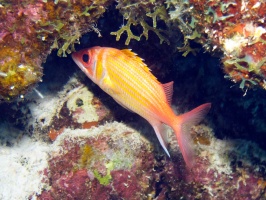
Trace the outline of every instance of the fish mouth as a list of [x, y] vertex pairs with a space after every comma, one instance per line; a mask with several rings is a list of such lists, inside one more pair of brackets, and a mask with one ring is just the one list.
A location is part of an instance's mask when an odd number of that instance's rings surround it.
[[77, 64], [78, 61], [77, 58], [78, 57], [77, 52], [75, 52], [71, 54], [71, 56], [75, 63]]
[[84, 66], [84, 64], [80, 61], [79, 56], [80, 58], [79, 54], [80, 56], [79, 52], [74, 52], [76, 53], [72, 53], [71, 56], [73, 60], [76, 64], [83, 72], [86, 76], [87, 75], [94, 83], [96, 81], [93, 76], [90, 72], [89, 68], [86, 68], [86, 66]]
[[77, 52], [73, 53], [72, 52], [71, 56], [73, 60], [84, 73], [87, 74], [87, 70], [81, 62], [79, 61]]
[[71, 56], [73, 60], [78, 66], [78, 67], [82, 69], [83, 72], [83, 68], [85, 68], [82, 63], [78, 60], [78, 56], [77, 52], [73, 53], [72, 52]]

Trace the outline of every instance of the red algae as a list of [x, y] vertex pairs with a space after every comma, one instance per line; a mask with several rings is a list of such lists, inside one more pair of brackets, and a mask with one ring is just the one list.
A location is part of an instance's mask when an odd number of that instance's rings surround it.
[[111, 174], [113, 179], [115, 180], [112, 185], [113, 189], [116, 191], [115, 196], [126, 199], [135, 199], [137, 200], [141, 195], [142, 194], [137, 194], [141, 191], [141, 187], [138, 183], [137, 177], [133, 173], [129, 171], [118, 170], [116, 171], [112, 171]]
[[[186, 2], [172, 2], [172, 5], [176, 7], [176, 10], [170, 11], [171, 18], [178, 21], [183, 25], [179, 27], [184, 34], [185, 46], [179, 49], [185, 52], [183, 55], [185, 55], [192, 50], [189, 46], [189, 40], [192, 40], [202, 44], [205, 49], [212, 53], [223, 57], [222, 62], [224, 71], [227, 75], [226, 77], [234, 82], [239, 84], [241, 89], [252, 88], [258, 86], [265, 89], [266, 85], [265, 67], [266, 63], [265, 57], [266, 39], [265, 14], [266, 2], [241, 0], [234, 1], [197, 1], [191, 0]], [[192, 18], [183, 21], [182, 15], [186, 14]]]
[[42, 68], [41, 64], [45, 61], [48, 54], [54, 49], [58, 49], [58, 56], [64, 56], [74, 50], [74, 43], [77, 43], [80, 36], [90, 30], [89, 26], [94, 26], [98, 19], [105, 11], [105, 6], [109, 5], [111, 1], [59, 1], [56, 3], [52, 1], [47, 2], [39, 0], [35, 2], [27, 1], [21, 4], [19, 0], [6, 3], [1, 2], [0, 13], [0, 42], [1, 46], [0, 51], [0, 73], [1, 71], [0, 82], [1, 87], [0, 94], [0, 101], [11, 101], [20, 96], [21, 98], [39, 82], [41, 81], [42, 75]]
[[[135, 132], [127, 133], [130, 129], [118, 123], [114, 123], [101, 127], [88, 130], [75, 130], [76, 134], [72, 133], [67, 136], [63, 133], [60, 137], [60, 141], [56, 140], [57, 143], [60, 142], [61, 153], [58, 155], [55, 151], [54, 156], [50, 159], [49, 164], [48, 173], [51, 189], [44, 192], [37, 198], [43, 199], [50, 195], [55, 199], [99, 199], [121, 198], [130, 199], [143, 199], [152, 189], [149, 185], [149, 179], [138, 178], [143, 176], [152, 177], [152, 172], [153, 159], [147, 160], [139, 165], [138, 161], [143, 159], [152, 154], [150, 145], [139, 133]], [[106, 146], [100, 149], [98, 145]], [[135, 138], [135, 141], [131, 141], [131, 138]], [[85, 145], [80, 146], [81, 143]]]
[[[181, 197], [188, 200], [201, 199], [211, 200], [214, 199], [244, 199], [258, 200], [266, 197], [265, 188], [265, 182], [263, 171], [259, 170], [261, 168], [266, 157], [266, 153], [253, 144], [244, 140], [228, 141], [219, 140], [215, 138], [208, 127], [199, 125], [194, 131], [207, 139], [210, 144], [198, 143], [196, 150], [199, 154], [196, 158], [195, 166], [191, 169], [187, 169], [180, 153], [173, 147], [170, 160], [161, 152], [153, 148], [152, 144], [135, 131], [122, 124], [115, 122], [87, 130], [65, 130], [53, 144], [53, 150], [50, 154], [49, 166], [46, 170], [47, 179], [50, 190], [44, 190], [38, 197], [38, 199], [52, 198], [55, 199], [116, 199], [177, 199]], [[254, 149], [250, 153], [247, 149]]]

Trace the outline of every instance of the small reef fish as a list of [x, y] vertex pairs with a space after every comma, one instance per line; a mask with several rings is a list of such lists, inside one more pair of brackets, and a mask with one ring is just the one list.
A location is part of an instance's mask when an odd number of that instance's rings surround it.
[[171, 102], [173, 90], [173, 81], [162, 85], [151, 72], [142, 59], [130, 50], [128, 49], [120, 50], [113, 48], [96, 46], [88, 49], [84, 49], [73, 53], [72, 57], [75, 62], [84, 73], [106, 93], [113, 97], [114, 100], [122, 106], [146, 119], [152, 126], [156, 134], [161, 145], [168, 156], [171, 157], [166, 146], [167, 144], [164, 124], [169, 126], [174, 130], [181, 151], [184, 159], [188, 167], [192, 167], [194, 162], [193, 145], [193, 141], [189, 133], [191, 126], [199, 123], [208, 112], [212, 104], [207, 103], [200, 106], [187, 113], [177, 116], [171, 108]]

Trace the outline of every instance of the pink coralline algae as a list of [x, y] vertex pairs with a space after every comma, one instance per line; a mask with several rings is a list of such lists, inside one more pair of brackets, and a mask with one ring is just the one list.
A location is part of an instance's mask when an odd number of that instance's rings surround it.
[[87, 130], [77, 130], [73, 131], [67, 130], [55, 141], [54, 145], [59, 144], [60, 153], [55, 151], [49, 162], [49, 184], [51, 189], [40, 194], [39, 199], [44, 199], [49, 196], [53, 199], [110, 199], [114, 198], [119, 199], [146, 199], [149, 194], [154, 190], [151, 186], [149, 177], [153, 177], [153, 169], [154, 159], [152, 151], [152, 147], [147, 140], [139, 134], [121, 124], [113, 123], [98, 128], [94, 128]]
[[189, 45], [189, 41], [193, 40], [201, 43], [206, 50], [213, 53], [217, 53], [223, 56], [222, 62], [224, 71], [227, 74], [226, 77], [239, 84], [241, 89], [251, 88], [255, 86], [259, 86], [266, 89], [266, 61], [265, 57], [266, 39], [265, 14], [266, 2], [254, 0], [250, 1], [245, 0], [227, 1], [211, 1], [207, 0], [201, 1], [189, 0], [191, 1], [168, 1], [169, 5], [173, 5], [175, 7], [169, 13], [171, 18], [179, 22], [179, 27], [184, 34], [185, 44], [180, 50], [185, 52], [185, 56], [189, 51], [194, 53], [195, 49], [192, 49]]
[[195, 131], [199, 133], [195, 140], [198, 144], [197, 148], [198, 152], [197, 160], [195, 165], [190, 171], [184, 168], [176, 151], [171, 162], [164, 162], [164, 164], [159, 165], [160, 171], [157, 175], [157, 190], [161, 192], [158, 193], [157, 199], [161, 200], [166, 199], [186, 199], [190, 200], [201, 199], [207, 200], [222, 199], [231, 199], [258, 200], [266, 198], [265, 187], [265, 175], [263, 171], [265, 164], [264, 164], [266, 156], [265, 152], [261, 150], [255, 144], [243, 140], [225, 141], [215, 139], [205, 126], [200, 125], [196, 127]]
[[[112, 0], [84, 0], [78, 1], [74, 0], [62, 1], [63, 0], [49, 1], [39, 0], [22, 2], [18, 0], [6, 1], [2, 1], [0, 5], [0, 42], [1, 46], [0, 51], [0, 101], [11, 101], [19, 97], [23, 98], [26, 93], [42, 80], [43, 71], [41, 65], [53, 49], [58, 49], [57, 55], [64, 56], [74, 51], [74, 44], [79, 42], [79, 38], [84, 34], [93, 31], [101, 38], [101, 34], [96, 25], [98, 20], [110, 5], [116, 1]], [[155, 2], [148, 0], [138, 2], [126, 1], [118, 1], [117, 7], [128, 22], [127, 25], [116, 32], [112, 32], [113, 35], [117, 35], [117, 40], [126, 31], [128, 38], [126, 44], [133, 38], [139, 40], [143, 34], [148, 40], [148, 32], [151, 31], [156, 33], [160, 39], [161, 44], [164, 40], [169, 43], [168, 39], [164, 35], [164, 30], [156, 29], [157, 19], [167, 21], [167, 14], [163, 0]], [[144, 30], [140, 37], [134, 36], [130, 29], [132, 25], [141, 25]], [[153, 27], [146, 22], [152, 19]]]
[[171, 160], [168, 158], [147, 140], [137, 132], [119, 123], [115, 122], [87, 130], [66, 130], [57, 139], [54, 143], [52, 149], [51, 156], [47, 170], [48, 178], [47, 186], [38, 197], [38, 199], [112, 199], [156, 199], [160, 200], [169, 199], [173, 200], [182, 198], [190, 200], [201, 199], [207, 200], [220, 199], [242, 199], [257, 200], [266, 198], [265, 188], [266, 184], [265, 176], [263, 171], [266, 154], [254, 144], [243, 140], [228, 141], [224, 141], [214, 138], [210, 129], [204, 125], [200, 125], [192, 130], [198, 135], [195, 138], [196, 150], [198, 154], [195, 165], [192, 169], [187, 169], [180, 153], [176, 148], [172, 148], [177, 143], [171, 142]]
[[41, 64], [45, 61], [48, 54], [54, 49], [58, 49], [58, 56], [64, 56], [74, 50], [74, 43], [77, 43], [82, 34], [94, 30], [99, 33], [95, 27], [96, 20], [105, 12], [105, 7], [111, 3], [107, 1], [46, 1], [36, 0], [38, 1], [28, 1], [23, 2], [14, 0], [0, 3], [0, 42], [1, 46], [0, 51], [0, 101], [10, 101], [19, 96], [21, 97], [25, 94], [41, 80], [43, 74]]
[[[239, 84], [241, 89], [250, 88], [254, 86], [266, 87], [266, 62], [265, 58], [266, 34], [264, 11], [266, 7], [265, 2], [257, 1], [202, 1], [182, 1], [164, 0], [156, 1], [147, 0], [143, 1], [117, 1], [116, 7], [127, 23], [115, 32], [110, 32], [118, 41], [125, 32], [127, 34], [126, 45], [133, 39], [140, 41], [143, 35], [148, 40], [149, 32], [153, 32], [160, 38], [160, 43], [175, 44], [179, 39], [175, 32], [178, 27], [184, 35], [185, 45], [178, 49], [185, 54], [196, 51], [188, 45], [191, 40], [201, 43], [205, 49], [211, 52], [218, 52], [223, 54], [223, 66], [226, 77]], [[58, 56], [65, 56], [74, 51], [74, 44], [79, 42], [79, 38], [87, 32], [92, 31], [101, 36], [100, 32], [96, 27], [98, 20], [114, 1], [103, 0], [93, 1], [76, 1], [72, 0], [66, 1], [44, 1], [40, 0], [23, 2], [16, 0], [6, 2], [2, 2], [0, 6], [0, 86], [0, 101], [11, 101], [19, 97], [23, 98], [26, 93], [42, 80], [43, 70], [41, 65], [53, 49], [58, 49]], [[143, 32], [136, 36], [132, 29], [138, 26], [142, 27]], [[160, 29], [159, 24], [163, 24], [164, 28]]]

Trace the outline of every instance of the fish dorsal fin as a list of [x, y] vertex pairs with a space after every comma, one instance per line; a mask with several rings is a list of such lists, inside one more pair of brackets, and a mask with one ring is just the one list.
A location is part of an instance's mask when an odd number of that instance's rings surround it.
[[168, 104], [171, 105], [173, 92], [173, 84], [174, 82], [173, 81], [163, 84], [162, 85], [163, 88], [165, 93]]
[[133, 59], [138, 62], [141, 63], [146, 66], [146, 65], [143, 61], [143, 59], [139, 57], [136, 53], [132, 52], [131, 49], [122, 49], [121, 51], [125, 54], [132, 59]]
[[132, 52], [131, 49], [124, 49], [120, 51], [122, 52], [128, 56], [130, 58], [136, 62], [137, 62], [139, 67], [140, 67], [146, 72], [150, 75], [150, 77], [157, 81], [157, 78], [149, 71], [151, 71], [143, 61], [144, 61], [143, 59], [139, 57], [136, 53]]

